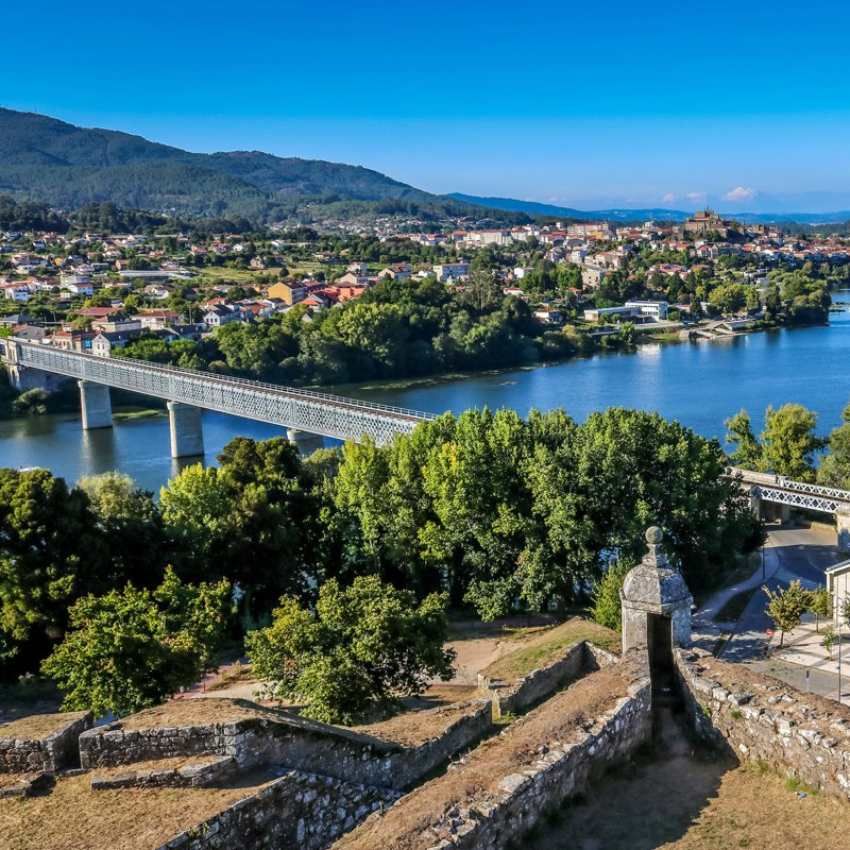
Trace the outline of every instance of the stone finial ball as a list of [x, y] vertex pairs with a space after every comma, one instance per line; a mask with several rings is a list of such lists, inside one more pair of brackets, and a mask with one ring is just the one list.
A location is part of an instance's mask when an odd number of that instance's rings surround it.
[[645, 533], [645, 538], [648, 543], [657, 545], [661, 543], [663, 539], [663, 531], [657, 526], [650, 526]]

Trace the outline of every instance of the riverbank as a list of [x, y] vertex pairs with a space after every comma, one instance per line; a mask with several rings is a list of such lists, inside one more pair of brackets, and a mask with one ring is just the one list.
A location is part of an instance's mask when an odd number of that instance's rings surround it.
[[[524, 418], [532, 408], [543, 410], [562, 408], [579, 423], [595, 412], [614, 406], [652, 411], [687, 426], [703, 436], [724, 440], [724, 421], [743, 407], [749, 411], [755, 432], [761, 431], [765, 407], [800, 402], [818, 415], [817, 433], [822, 436], [841, 423], [841, 412], [850, 397], [850, 312], [833, 314], [830, 325], [791, 328], [728, 337], [722, 345], [685, 344], [675, 345], [649, 339], [631, 351], [599, 352], [562, 361], [478, 372], [323, 387], [355, 398], [438, 414], [448, 411], [458, 414], [472, 407], [511, 408]], [[115, 469], [131, 474], [143, 488], [157, 492], [183, 465], [170, 459], [168, 422], [164, 413], [115, 419], [115, 428], [82, 431], [77, 397], [68, 413], [23, 417], [0, 421], [0, 467], [43, 466], [72, 482], [84, 475]], [[260, 440], [285, 434], [283, 427], [206, 411], [203, 415], [205, 463], [216, 464], [216, 456], [232, 438], [242, 436]], [[136, 411], [152, 407], [148, 399], [127, 399]], [[850, 292], [837, 296], [850, 304]]]

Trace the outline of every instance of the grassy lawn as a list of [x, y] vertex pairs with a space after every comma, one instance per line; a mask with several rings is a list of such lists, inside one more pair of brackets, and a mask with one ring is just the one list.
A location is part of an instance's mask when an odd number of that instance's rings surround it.
[[620, 647], [620, 637], [618, 633], [585, 619], [576, 617], [552, 628], [539, 631], [531, 637], [517, 635], [523, 642], [516, 650], [500, 658], [484, 670], [483, 674], [492, 678], [508, 681], [514, 681], [555, 660], [569, 647], [584, 640], [590, 641], [608, 651], [617, 652]]
[[196, 280], [200, 283], [217, 284], [225, 281], [243, 285], [254, 283], [257, 277], [263, 275], [271, 275], [277, 278], [280, 269], [272, 267], [262, 270], [229, 268], [225, 267], [205, 267], [199, 270], [199, 276]]

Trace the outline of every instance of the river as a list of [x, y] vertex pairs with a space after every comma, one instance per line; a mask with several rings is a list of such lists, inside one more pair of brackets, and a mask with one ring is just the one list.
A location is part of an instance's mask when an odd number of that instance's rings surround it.
[[[641, 345], [635, 353], [606, 353], [557, 364], [407, 388], [361, 386], [345, 390], [356, 397], [437, 413], [449, 410], [458, 413], [470, 407], [512, 407], [524, 416], [532, 407], [546, 410], [561, 406], [579, 421], [595, 410], [616, 405], [651, 410], [675, 419], [707, 436], [724, 437], [724, 420], [743, 407], [751, 413], [755, 428], [760, 429], [765, 407], [794, 401], [801, 403], [818, 413], [818, 430], [824, 434], [840, 422], [841, 410], [850, 399], [850, 312], [831, 313], [830, 325], [757, 333], [722, 340], [693, 343]], [[43, 466], [73, 482], [82, 475], [118, 469], [132, 475], [141, 486], [156, 491], [185, 463], [170, 460], [168, 426], [165, 415], [116, 423], [112, 429], [84, 432], [78, 416], [65, 414], [0, 421], [0, 466]], [[241, 435], [261, 439], [282, 434], [282, 428], [215, 413], [204, 413], [205, 461], [210, 463], [232, 437]], [[834, 303], [850, 305], [850, 291], [835, 294]]]

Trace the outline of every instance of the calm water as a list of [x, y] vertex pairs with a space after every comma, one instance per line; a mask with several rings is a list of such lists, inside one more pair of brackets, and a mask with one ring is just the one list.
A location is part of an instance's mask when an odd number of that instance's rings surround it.
[[[832, 313], [830, 326], [760, 333], [717, 342], [643, 346], [634, 354], [605, 354], [552, 366], [511, 372], [407, 390], [363, 389], [356, 392], [359, 397], [434, 412], [460, 412], [471, 406], [512, 407], [524, 415], [532, 408], [564, 407], [574, 418], [583, 419], [588, 413], [614, 405], [652, 410], [680, 421], [705, 435], [723, 437], [723, 420], [744, 406], [760, 428], [764, 407], [795, 400], [818, 412], [820, 432], [825, 433], [839, 422], [842, 408], [850, 401], [850, 313]], [[168, 422], [165, 416], [116, 424], [112, 429], [83, 432], [79, 418], [71, 414], [0, 421], [0, 466], [43, 466], [73, 482], [82, 475], [118, 468], [133, 476], [142, 486], [155, 491], [180, 468], [169, 456]], [[204, 439], [209, 463], [232, 437], [240, 435], [263, 439], [283, 433], [282, 428], [219, 414], [204, 413]], [[836, 294], [835, 301], [850, 304], [850, 292]]]

